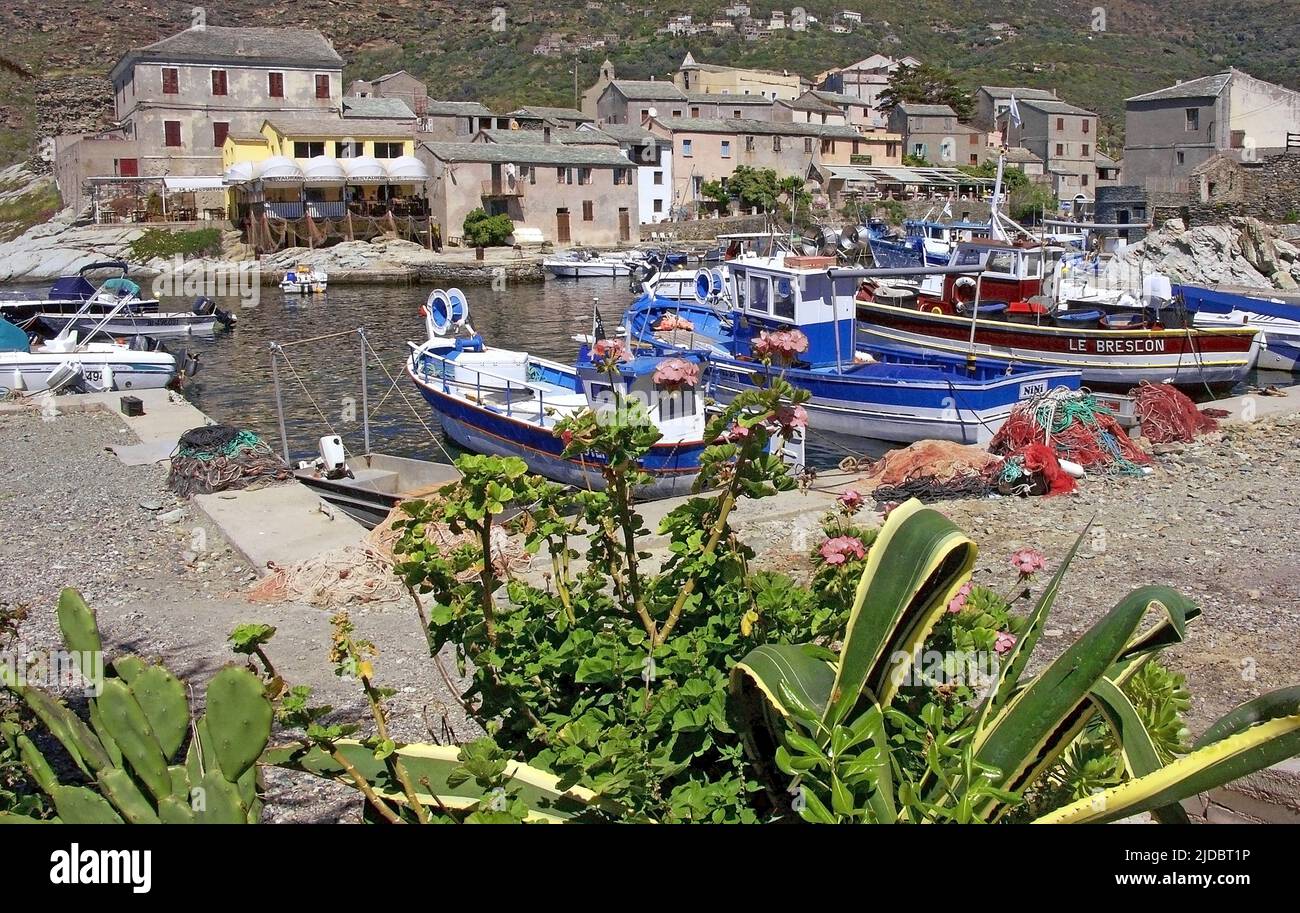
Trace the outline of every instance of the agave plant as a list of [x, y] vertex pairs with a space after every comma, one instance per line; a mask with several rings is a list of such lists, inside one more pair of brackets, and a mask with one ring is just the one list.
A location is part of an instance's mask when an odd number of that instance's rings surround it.
[[[895, 706], [925, 641], [953, 597], [971, 577], [977, 546], [944, 516], [912, 500], [890, 513], [868, 556], [838, 655], [814, 645], [767, 644], [751, 651], [733, 669], [730, 688], [745, 726], [746, 749], [768, 778], [773, 797], [812, 822], [1006, 821], [1029, 806], [1025, 798], [1042, 789], [1045, 775], [1099, 714], [1121, 750], [1125, 779], [1117, 785], [1052, 809], [1037, 808], [1028, 820], [1044, 823], [1109, 822], [1147, 811], [1161, 821], [1186, 821], [1179, 801], [1300, 753], [1300, 686], [1274, 691], [1237, 708], [1210, 727], [1188, 754], [1165, 762], [1124, 686], [1163, 648], [1182, 641], [1199, 608], [1169, 587], [1148, 586], [1134, 590], [1036, 676], [1025, 672], [1079, 542], [1075, 543], [1028, 616], [1024, 628], [960, 727], [925, 741], [921, 769], [904, 754], [919, 750], [903, 733], [910, 721]], [[779, 780], [779, 771], [793, 778], [788, 794]]]

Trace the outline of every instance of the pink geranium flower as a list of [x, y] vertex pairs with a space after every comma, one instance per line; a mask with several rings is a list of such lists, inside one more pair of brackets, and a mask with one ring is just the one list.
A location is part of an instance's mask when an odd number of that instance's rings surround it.
[[742, 443], [748, 438], [751, 432], [749, 428], [734, 423], [732, 426], [716, 438], [715, 443]]
[[631, 355], [623, 341], [616, 339], [604, 339], [596, 341], [593, 348], [594, 361], [620, 362], [630, 360]]
[[1023, 548], [1018, 550], [1012, 555], [1010, 560], [1013, 567], [1023, 576], [1027, 577], [1046, 567], [1046, 561], [1044, 556], [1036, 550], [1031, 548]]
[[999, 655], [1003, 655], [1011, 650], [1016, 644], [1018, 639], [1016, 635], [1007, 631], [998, 631], [995, 643], [995, 650]]
[[857, 491], [853, 489], [847, 489], [838, 496], [837, 500], [843, 510], [850, 515], [856, 513], [862, 506], [864, 502], [863, 496]]
[[950, 601], [947, 607], [947, 612], [955, 614], [960, 613], [965, 607], [970, 593], [972, 589], [972, 583], [969, 581], [962, 585]]
[[775, 410], [774, 419], [777, 431], [787, 438], [796, 430], [806, 429], [808, 422], [808, 416], [804, 406], [781, 404]]
[[808, 350], [809, 342], [806, 336], [796, 329], [760, 332], [758, 339], [753, 342], [751, 348], [754, 355], [759, 358], [771, 358], [784, 363], [794, 362], [796, 356]]
[[677, 389], [685, 387], [693, 387], [699, 382], [699, 365], [681, 358], [673, 358], [662, 362], [656, 367], [653, 376], [654, 383], [669, 389]]
[[860, 559], [865, 557], [865, 548], [860, 539], [852, 536], [841, 536], [828, 539], [821, 545], [819, 552], [828, 565], [842, 565], [852, 558]]

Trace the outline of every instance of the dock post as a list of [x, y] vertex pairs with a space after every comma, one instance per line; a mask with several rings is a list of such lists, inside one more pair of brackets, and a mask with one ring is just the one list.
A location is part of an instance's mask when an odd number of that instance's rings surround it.
[[284, 461], [287, 465], [291, 465], [286, 431], [277, 356], [280, 350], [278, 344], [271, 343], [271, 362], [274, 394], [276, 402], [278, 424]]
[[364, 451], [367, 456], [371, 451], [370, 432], [370, 427], [368, 415], [368, 381], [367, 342], [364, 327], [360, 327], [358, 331], [361, 343], [362, 408]]

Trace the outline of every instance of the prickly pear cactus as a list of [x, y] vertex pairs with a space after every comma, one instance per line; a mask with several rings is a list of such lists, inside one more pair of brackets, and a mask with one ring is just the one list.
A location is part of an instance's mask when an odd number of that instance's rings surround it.
[[[269, 739], [274, 711], [256, 674], [234, 666], [221, 670], [208, 686], [206, 716], [193, 720], [184, 685], [162, 666], [128, 655], [114, 660], [97, 696], [89, 701], [88, 724], [52, 695], [33, 687], [4, 683], [23, 699], [68, 754], [82, 774], [83, 784], [60, 784], [52, 766], [29, 738], [19, 736], [20, 757], [35, 783], [52, 798], [59, 821], [70, 823], [256, 823], [260, 816], [258, 761]], [[59, 597], [58, 618], [67, 649], [86, 655], [103, 651], [94, 613], [75, 590], [68, 589]]]

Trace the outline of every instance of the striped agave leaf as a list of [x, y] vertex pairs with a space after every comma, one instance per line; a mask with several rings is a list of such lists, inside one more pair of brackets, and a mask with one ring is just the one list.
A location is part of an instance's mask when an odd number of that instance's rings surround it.
[[[1057, 760], [1063, 750], [1078, 736], [1096, 709], [1090, 698], [1092, 689], [1128, 650], [1146, 613], [1154, 609], [1167, 615], [1170, 630], [1182, 638], [1188, 613], [1196, 608], [1177, 592], [1166, 587], [1147, 586], [1129, 594], [1033, 680], [1015, 694], [975, 737], [975, 761], [1002, 772], [994, 784], [1000, 789], [1017, 792], [1032, 783]], [[1005, 806], [990, 801], [982, 811], [986, 818], [996, 817]]]
[[1192, 752], [1146, 775], [1132, 779], [1096, 795], [1076, 801], [1039, 818], [1034, 823], [1106, 823], [1147, 811], [1168, 807], [1188, 797], [1247, 775], [1300, 753], [1300, 687], [1291, 687], [1267, 694], [1234, 710], [1211, 727]]
[[848, 718], [865, 689], [877, 696], [881, 708], [888, 707], [902, 683], [904, 671], [958, 590], [970, 577], [978, 549], [948, 518], [912, 499], [891, 511], [869, 553], [868, 560], [851, 609], [830, 700], [822, 717], [828, 728]]
[[[1120, 748], [1121, 756], [1129, 778], [1139, 778], [1156, 772], [1163, 766], [1157, 748], [1137, 709], [1116, 681], [1107, 676], [1098, 681], [1091, 690], [1091, 699], [1104, 716]], [[1187, 814], [1177, 802], [1154, 810], [1153, 814], [1162, 824], [1188, 823]], [[1127, 665], [1125, 680], [1142, 664], [1136, 661]]]
[[[395, 755], [415, 788], [416, 798], [428, 808], [462, 811], [472, 808], [487, 797], [473, 779], [453, 784], [448, 781], [461, 764], [459, 747], [416, 743], [397, 747]], [[562, 787], [557, 776], [520, 762], [509, 762], [504, 773], [508, 793], [521, 799], [529, 809], [528, 820], [543, 823], [560, 823], [578, 816], [592, 806], [607, 806], [595, 793], [579, 786]], [[392, 778], [388, 765], [369, 747], [356, 740], [346, 739], [333, 743], [337, 752], [369, 782], [377, 795], [398, 804], [406, 804], [407, 798], [399, 783]], [[319, 745], [303, 750], [300, 745], [269, 750], [263, 757], [263, 763], [300, 771], [354, 786], [350, 773]]]

